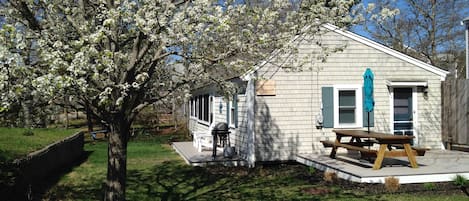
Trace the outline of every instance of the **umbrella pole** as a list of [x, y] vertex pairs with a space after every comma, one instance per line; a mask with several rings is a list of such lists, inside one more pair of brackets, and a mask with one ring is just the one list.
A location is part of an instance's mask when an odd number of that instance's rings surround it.
[[367, 112], [368, 118], [367, 120], [368, 124], [368, 133], [370, 133], [370, 112]]
[[[367, 121], [368, 123], [367, 127], [368, 125], [368, 133], [370, 133], [370, 112], [367, 112], [368, 117]], [[370, 146], [369, 141], [370, 143], [370, 138], [368, 138], [368, 148], [370, 151]]]

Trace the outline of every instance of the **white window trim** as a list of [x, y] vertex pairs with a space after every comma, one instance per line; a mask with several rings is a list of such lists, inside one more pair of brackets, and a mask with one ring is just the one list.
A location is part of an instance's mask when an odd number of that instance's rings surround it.
[[[362, 85], [334, 85], [334, 94], [333, 92], [334, 98], [333, 97], [334, 103], [334, 128], [362, 128], [363, 126], [363, 104], [362, 95]], [[356, 94], [356, 111], [355, 115], [356, 123], [352, 124], [339, 124], [339, 91], [341, 91], [342, 90], [355, 90]]]
[[228, 121], [229, 121], [228, 123], [230, 128], [235, 128], [235, 124], [234, 121], [235, 123], [234, 119], [232, 119], [235, 107], [234, 109], [232, 102], [234, 100], [229, 99], [228, 102], [229, 117]]
[[209, 122], [213, 122], [214, 116], [213, 112], [214, 110], [214, 96], [210, 95], [209, 96], [209, 109], [208, 113], [209, 117], [208, 118]]

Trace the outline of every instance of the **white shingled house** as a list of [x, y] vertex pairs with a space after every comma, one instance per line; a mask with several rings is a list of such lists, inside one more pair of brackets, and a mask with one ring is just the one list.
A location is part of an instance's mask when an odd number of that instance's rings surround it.
[[[340, 128], [355, 129], [366, 129], [368, 116], [363, 110], [363, 75], [367, 67], [374, 72], [374, 93], [375, 105], [374, 112], [370, 114], [370, 122], [371, 130], [386, 133], [415, 136], [413, 145], [434, 149], [443, 149], [441, 131], [441, 84], [448, 72], [401, 53], [385, 46], [351, 32], [342, 30], [330, 25], [324, 25], [325, 34], [312, 40], [299, 37], [295, 39], [299, 46], [298, 52], [293, 59], [286, 55], [274, 54], [244, 75], [233, 79], [240, 87], [239, 93], [229, 99], [217, 94], [215, 88], [209, 87], [194, 91], [189, 105], [190, 111], [189, 129], [193, 132], [208, 132], [209, 126], [212, 122], [225, 122], [229, 124], [231, 145], [236, 147], [237, 154], [251, 165], [257, 162], [295, 160], [297, 153], [327, 153], [320, 141], [334, 139], [335, 135], [331, 130]], [[339, 48], [342, 50], [330, 52], [325, 58], [315, 52], [321, 52], [321, 47], [331, 49]], [[315, 62], [302, 62], [302, 70], [292, 69], [306, 55]], [[316, 57], [323, 61], [315, 61]], [[318, 47], [318, 40], [322, 46]]]

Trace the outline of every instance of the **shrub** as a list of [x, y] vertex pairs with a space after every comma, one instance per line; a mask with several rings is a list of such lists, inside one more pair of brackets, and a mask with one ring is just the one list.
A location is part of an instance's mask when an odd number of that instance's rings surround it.
[[314, 174], [316, 171], [316, 169], [312, 166], [310, 166], [308, 170], [308, 171], [310, 175], [314, 175]]
[[425, 190], [430, 191], [436, 190], [436, 185], [433, 183], [424, 183], [423, 186]]
[[453, 184], [459, 187], [465, 187], [468, 183], [467, 177], [466, 179], [465, 177], [461, 175], [457, 175], [453, 178], [452, 182], [453, 180]]
[[455, 176], [457, 177], [453, 178], [453, 184], [457, 186], [468, 196], [469, 196], [469, 192], [468, 192], [466, 187], [469, 183], [468, 179], [465, 177], [461, 175], [457, 175]]
[[391, 176], [392, 177], [389, 177], [385, 178], [385, 185], [384, 183], [386, 191], [391, 192], [391, 193], [396, 192], [399, 188], [400, 186], [399, 179]]
[[26, 129], [28, 130], [24, 130], [22, 134], [22, 135], [27, 136], [33, 136], [34, 134], [33, 130], [31, 129]]
[[335, 182], [333, 181], [337, 180], [337, 174], [334, 172], [326, 172], [328, 171], [324, 172], [324, 180], [327, 182]]

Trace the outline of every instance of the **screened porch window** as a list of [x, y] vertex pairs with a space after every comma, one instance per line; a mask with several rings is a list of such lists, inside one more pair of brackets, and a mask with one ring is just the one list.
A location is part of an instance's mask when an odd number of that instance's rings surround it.
[[211, 123], [213, 120], [213, 109], [212, 111], [213, 103], [213, 97], [208, 94], [203, 95], [197, 96], [191, 99], [191, 116], [199, 120], [200, 121]]
[[203, 115], [201, 119], [204, 121], [209, 122], [209, 105], [212, 105], [209, 102], [209, 95], [205, 95], [202, 97], [203, 101]]

